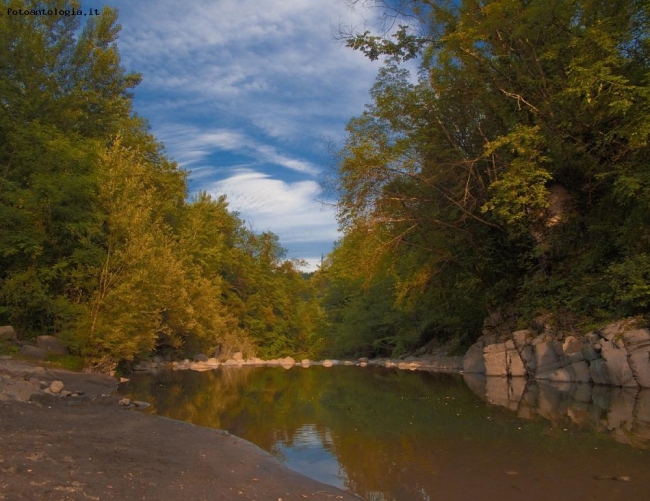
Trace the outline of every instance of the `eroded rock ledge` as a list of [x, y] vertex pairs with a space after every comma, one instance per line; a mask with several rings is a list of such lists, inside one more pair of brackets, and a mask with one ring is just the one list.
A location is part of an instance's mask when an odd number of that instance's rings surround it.
[[531, 379], [564, 382], [591, 383], [596, 385], [650, 388], [650, 330], [639, 327], [634, 318], [613, 323], [582, 335], [565, 335], [561, 332], [553, 333], [546, 329], [540, 334], [528, 329], [502, 334], [484, 334], [466, 353], [463, 363], [463, 372], [505, 377], [527, 377]]

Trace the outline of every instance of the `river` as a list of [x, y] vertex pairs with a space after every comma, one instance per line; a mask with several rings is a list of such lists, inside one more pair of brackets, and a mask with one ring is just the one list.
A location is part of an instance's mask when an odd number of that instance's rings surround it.
[[498, 378], [485, 378], [372, 367], [337, 366], [332, 368], [298, 366], [288, 370], [278, 367], [222, 368], [208, 372], [164, 371], [157, 374], [136, 374], [119, 390], [123, 395], [152, 404], [146, 411], [203, 426], [224, 429], [257, 445], [302, 474], [353, 492], [367, 501], [497, 501], [574, 500], [646, 500], [650, 491], [650, 391], [595, 388], [587, 386], [554, 387]]

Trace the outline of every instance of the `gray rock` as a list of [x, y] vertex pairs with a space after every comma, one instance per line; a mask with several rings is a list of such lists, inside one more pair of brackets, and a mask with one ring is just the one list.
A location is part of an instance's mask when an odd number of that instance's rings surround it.
[[69, 354], [68, 349], [61, 343], [59, 339], [53, 336], [46, 335], [42, 335], [37, 337], [36, 342], [38, 347], [45, 351], [46, 354], [50, 354], [64, 356]]
[[550, 372], [560, 367], [560, 361], [552, 341], [546, 341], [535, 344], [535, 354], [536, 368], [537, 372]]
[[650, 347], [650, 331], [646, 329], [636, 329], [638, 330], [627, 331], [622, 334], [622, 340], [625, 348], [629, 354], [630, 354], [638, 350], [644, 350]]
[[499, 376], [503, 377], [507, 376], [507, 365], [505, 345], [502, 343], [495, 343], [497, 344], [486, 345], [483, 351], [483, 356], [485, 364], [485, 374], [488, 376]]
[[582, 353], [585, 360], [589, 362], [600, 358], [600, 356], [596, 351], [591, 345], [588, 345], [583, 348]]
[[534, 374], [536, 371], [536, 360], [533, 346], [527, 345], [522, 347], [520, 354], [525, 367], [526, 367], [528, 374]]
[[19, 350], [20, 354], [26, 357], [41, 360], [45, 360], [47, 354], [44, 350], [35, 346], [28, 345], [24, 345]]
[[576, 352], [566, 354], [566, 353], [559, 357], [560, 361], [562, 367], [566, 367], [574, 363], [584, 361], [585, 359], [584, 355], [581, 350]]
[[527, 329], [523, 330], [519, 330], [512, 333], [512, 339], [514, 343], [516, 348], [520, 351], [527, 345], [528, 345], [532, 342], [533, 336], [532, 331]]
[[465, 355], [463, 362], [463, 371], [467, 373], [475, 373], [484, 374], [486, 370], [485, 364], [483, 356], [483, 348], [478, 344], [473, 344], [469, 349]]
[[643, 388], [650, 388], [650, 347], [645, 350], [638, 350], [630, 355], [628, 361], [632, 372], [638, 384]]
[[590, 377], [593, 382], [597, 385], [608, 385], [612, 384], [609, 375], [609, 371], [607, 363], [604, 359], [598, 358], [589, 364]]
[[602, 355], [607, 364], [610, 383], [615, 386], [630, 387], [638, 386], [638, 384], [631, 369], [627, 359], [627, 353], [625, 350], [615, 349], [607, 350], [603, 349]]
[[202, 354], [197, 354], [193, 357], [193, 361], [196, 362], [207, 362], [208, 358], [206, 355]]
[[64, 383], [62, 381], [56, 380], [51, 382], [49, 386], [49, 390], [54, 394], [60, 394], [64, 387]]
[[569, 374], [573, 382], [580, 383], [586, 383], [590, 382], [591, 378], [590, 374], [589, 365], [584, 361], [579, 361], [569, 365], [565, 368]]
[[564, 341], [562, 345], [562, 350], [564, 355], [568, 355], [576, 353], [581, 353], [585, 346], [585, 343], [583, 339], [576, 338], [575, 336], [568, 336]]
[[615, 322], [604, 327], [599, 330], [598, 332], [601, 337], [610, 341], [614, 340], [617, 336], [628, 330], [634, 330], [636, 322], [632, 319], [628, 319]]
[[526, 375], [527, 371], [521, 358], [517, 350], [513, 349], [506, 350], [507, 375], [515, 377], [522, 377]]
[[600, 340], [600, 336], [595, 332], [592, 331], [584, 335], [584, 338], [587, 343], [592, 346], [597, 342]]
[[13, 341], [17, 339], [16, 333], [13, 327], [11, 326], [0, 326], [0, 341]]

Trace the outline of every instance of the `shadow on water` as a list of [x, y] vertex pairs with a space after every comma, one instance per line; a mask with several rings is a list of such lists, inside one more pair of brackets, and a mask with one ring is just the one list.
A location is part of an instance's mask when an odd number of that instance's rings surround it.
[[485, 500], [489, 501], [566, 499], [641, 500], [650, 492], [650, 410], [647, 393], [600, 389], [572, 388], [563, 389], [540, 385], [518, 386], [521, 382], [460, 376], [379, 368], [341, 367], [283, 368], [223, 368], [202, 373], [164, 371], [156, 375], [135, 375], [120, 391], [131, 398], [151, 402], [150, 412], [208, 427], [225, 429], [269, 451], [292, 468], [321, 481], [350, 490], [365, 499], [375, 501]]

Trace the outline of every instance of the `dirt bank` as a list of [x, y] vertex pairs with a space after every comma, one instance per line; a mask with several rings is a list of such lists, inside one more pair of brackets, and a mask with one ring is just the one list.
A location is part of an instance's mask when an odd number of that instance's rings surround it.
[[[288, 469], [267, 453], [247, 442], [222, 431], [204, 428], [152, 415], [146, 415], [120, 406], [114, 392], [118, 382], [109, 377], [48, 369], [31, 363], [2, 358], [0, 368], [0, 500], [85, 500], [211, 500], [286, 501], [307, 499], [356, 500], [355, 496], [315, 481]], [[53, 381], [63, 381], [67, 397], [44, 394], [40, 388]]]

